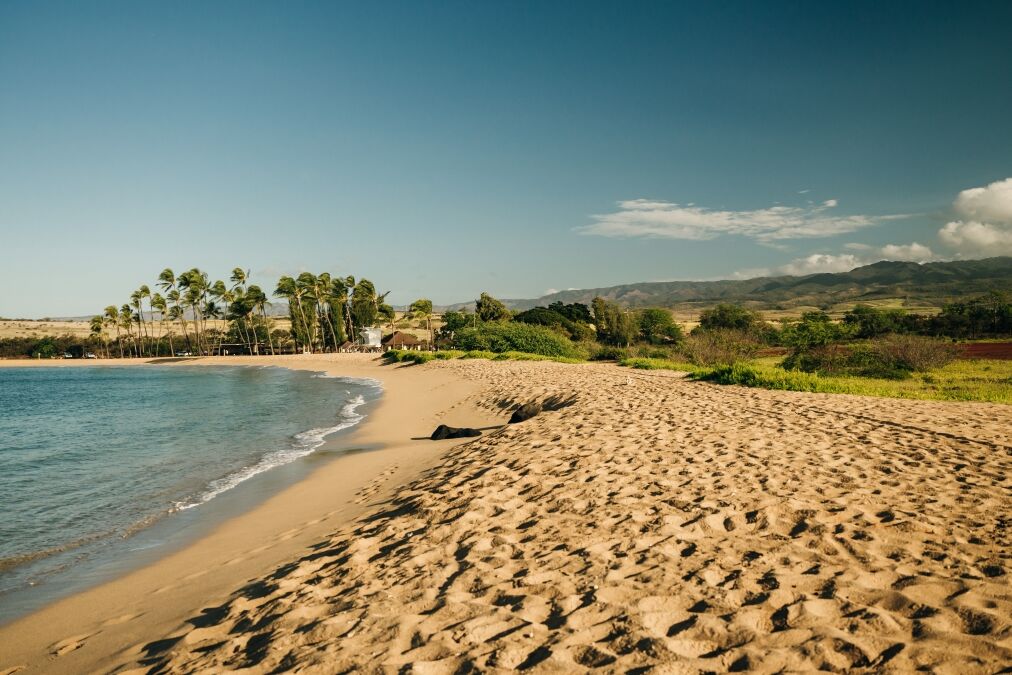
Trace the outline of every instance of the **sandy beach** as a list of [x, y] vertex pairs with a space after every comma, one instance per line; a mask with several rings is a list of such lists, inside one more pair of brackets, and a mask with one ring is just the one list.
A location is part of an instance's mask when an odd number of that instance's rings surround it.
[[[384, 381], [382, 403], [347, 443], [383, 448], [342, 457], [195, 544], [131, 575], [54, 604], [0, 630], [0, 672], [343, 672], [349, 670], [447, 673], [489, 670], [657, 672], [908, 670], [960, 673], [996, 672], [1012, 663], [1011, 534], [1012, 408], [997, 405], [928, 402], [745, 389], [688, 382], [675, 373], [633, 371], [609, 365], [459, 360], [404, 367], [381, 366], [367, 357], [340, 355], [254, 360]], [[465, 442], [417, 441], [437, 424], [483, 426], [505, 421], [515, 404], [557, 396], [567, 405]], [[201, 363], [245, 363], [233, 358]]]

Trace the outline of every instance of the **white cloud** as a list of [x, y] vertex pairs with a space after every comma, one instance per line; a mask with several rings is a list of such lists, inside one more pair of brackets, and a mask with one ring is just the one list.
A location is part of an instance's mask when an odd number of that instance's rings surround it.
[[575, 229], [582, 234], [621, 238], [638, 237], [695, 240], [709, 240], [724, 235], [742, 235], [767, 244], [778, 240], [826, 237], [848, 233], [906, 216], [836, 215], [829, 211], [837, 206], [837, 200], [830, 199], [817, 206], [775, 206], [754, 210], [715, 210], [690, 204], [685, 205], [657, 200], [636, 199], [618, 202], [619, 210], [611, 213], [592, 216], [595, 223]]
[[988, 223], [997, 223], [1012, 224], [1012, 177], [992, 183], [984, 187], [971, 188], [960, 192], [954, 203], [954, 207], [957, 213], [967, 220]]
[[800, 276], [818, 273], [833, 273], [846, 272], [855, 268], [884, 260], [897, 261], [909, 261], [921, 263], [940, 259], [930, 248], [915, 242], [903, 245], [889, 244], [878, 248], [865, 244], [856, 243], [846, 244], [845, 248], [857, 252], [836, 254], [828, 253], [816, 253], [795, 259], [781, 266], [772, 269], [756, 268], [740, 270], [734, 274], [734, 278], [749, 278], [772, 275], [787, 275]]
[[955, 221], [947, 224], [939, 231], [938, 235], [941, 241], [955, 250], [962, 256], [972, 256], [976, 255], [987, 256], [1012, 255], [1012, 229], [1006, 226], [973, 221]]
[[939, 239], [962, 257], [1012, 255], [1012, 177], [984, 186], [961, 191], [953, 204], [954, 212], [963, 218], [947, 223], [938, 233]]
[[866, 263], [854, 254], [813, 254], [806, 257], [796, 259], [776, 269], [779, 274], [799, 276], [817, 273], [826, 273], [847, 272]]
[[936, 256], [929, 247], [920, 244], [916, 242], [904, 245], [888, 244], [879, 249], [879, 253], [882, 259], [896, 261], [902, 261], [925, 262], [933, 260]]

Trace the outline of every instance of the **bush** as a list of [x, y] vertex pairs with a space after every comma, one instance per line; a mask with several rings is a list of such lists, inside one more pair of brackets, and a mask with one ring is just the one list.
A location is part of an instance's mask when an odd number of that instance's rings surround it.
[[589, 354], [589, 359], [596, 361], [619, 361], [629, 356], [630, 352], [629, 348], [622, 347], [598, 345], [592, 348]]
[[848, 347], [838, 344], [827, 344], [807, 349], [797, 349], [788, 356], [782, 363], [783, 368], [789, 370], [797, 370], [809, 373], [840, 374], [852, 367], [854, 351]]
[[917, 372], [922, 372], [943, 367], [957, 358], [958, 349], [955, 345], [936, 339], [912, 335], [891, 335], [874, 342], [874, 349], [880, 356], [881, 361], [890, 364], [893, 368]]
[[432, 352], [425, 352], [402, 350], [390, 350], [382, 354], [382, 358], [391, 362], [400, 363], [406, 363], [423, 364], [438, 358], [437, 354]]
[[654, 345], [677, 344], [684, 338], [681, 328], [675, 321], [670, 311], [657, 308], [649, 308], [641, 311], [638, 316], [639, 336], [643, 341]]
[[513, 320], [516, 322], [549, 327], [566, 332], [573, 341], [577, 341], [593, 339], [595, 332], [591, 326], [583, 323], [573, 321], [561, 314], [543, 307], [536, 307], [515, 315]]
[[754, 357], [759, 350], [760, 344], [752, 335], [744, 331], [724, 329], [698, 331], [687, 339], [682, 350], [690, 361], [696, 365], [709, 366], [730, 365]]
[[565, 336], [546, 327], [519, 323], [489, 323], [475, 327], [459, 329], [455, 336], [455, 346], [466, 351], [478, 350], [499, 353], [515, 351], [554, 357], [581, 358], [584, 354]]
[[693, 379], [708, 381], [720, 384], [730, 384], [779, 390], [814, 392], [821, 390], [819, 379], [817, 375], [795, 371], [787, 371], [780, 369], [763, 369], [743, 364], [736, 364], [719, 367], [708, 371], [700, 371], [692, 375]]
[[666, 359], [650, 358], [625, 358], [620, 361], [619, 365], [636, 369], [653, 370], [669, 370], [689, 372], [694, 372], [698, 370], [696, 367], [688, 363]]
[[704, 311], [700, 314], [699, 321], [701, 328], [707, 331], [721, 329], [726, 330], [749, 331], [762, 322], [762, 318], [760, 314], [735, 304], [721, 303], [710, 309]]

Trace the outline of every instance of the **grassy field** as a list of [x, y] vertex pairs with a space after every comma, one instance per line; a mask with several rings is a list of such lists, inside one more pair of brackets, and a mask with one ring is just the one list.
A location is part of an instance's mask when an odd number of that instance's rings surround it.
[[979, 359], [957, 360], [944, 367], [924, 373], [914, 373], [910, 378], [898, 380], [851, 376], [827, 376], [784, 370], [778, 367], [781, 360], [778, 356], [753, 361], [728, 368], [700, 368], [688, 363], [655, 359], [625, 359], [620, 364], [628, 367], [646, 369], [664, 369], [687, 372], [694, 378], [724, 384], [732, 384], [782, 390], [835, 393], [930, 400], [977, 401], [1012, 404], [1012, 361]]

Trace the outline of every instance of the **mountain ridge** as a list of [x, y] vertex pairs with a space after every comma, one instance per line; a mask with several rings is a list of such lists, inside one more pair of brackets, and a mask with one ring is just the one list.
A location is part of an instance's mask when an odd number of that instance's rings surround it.
[[[844, 302], [868, 301], [899, 297], [939, 306], [947, 301], [997, 290], [1012, 292], [1012, 257], [1000, 256], [982, 259], [924, 263], [897, 261], [881, 261], [839, 273], [819, 273], [797, 276], [787, 275], [707, 281], [677, 281], [641, 282], [594, 288], [561, 291], [532, 299], [502, 299], [511, 309], [523, 310], [556, 302], [588, 304], [597, 296], [630, 308], [650, 306], [674, 308], [729, 302], [744, 304], [760, 310], [804, 306], [820, 306]], [[470, 307], [474, 303], [458, 303], [440, 308], [444, 310]]]

